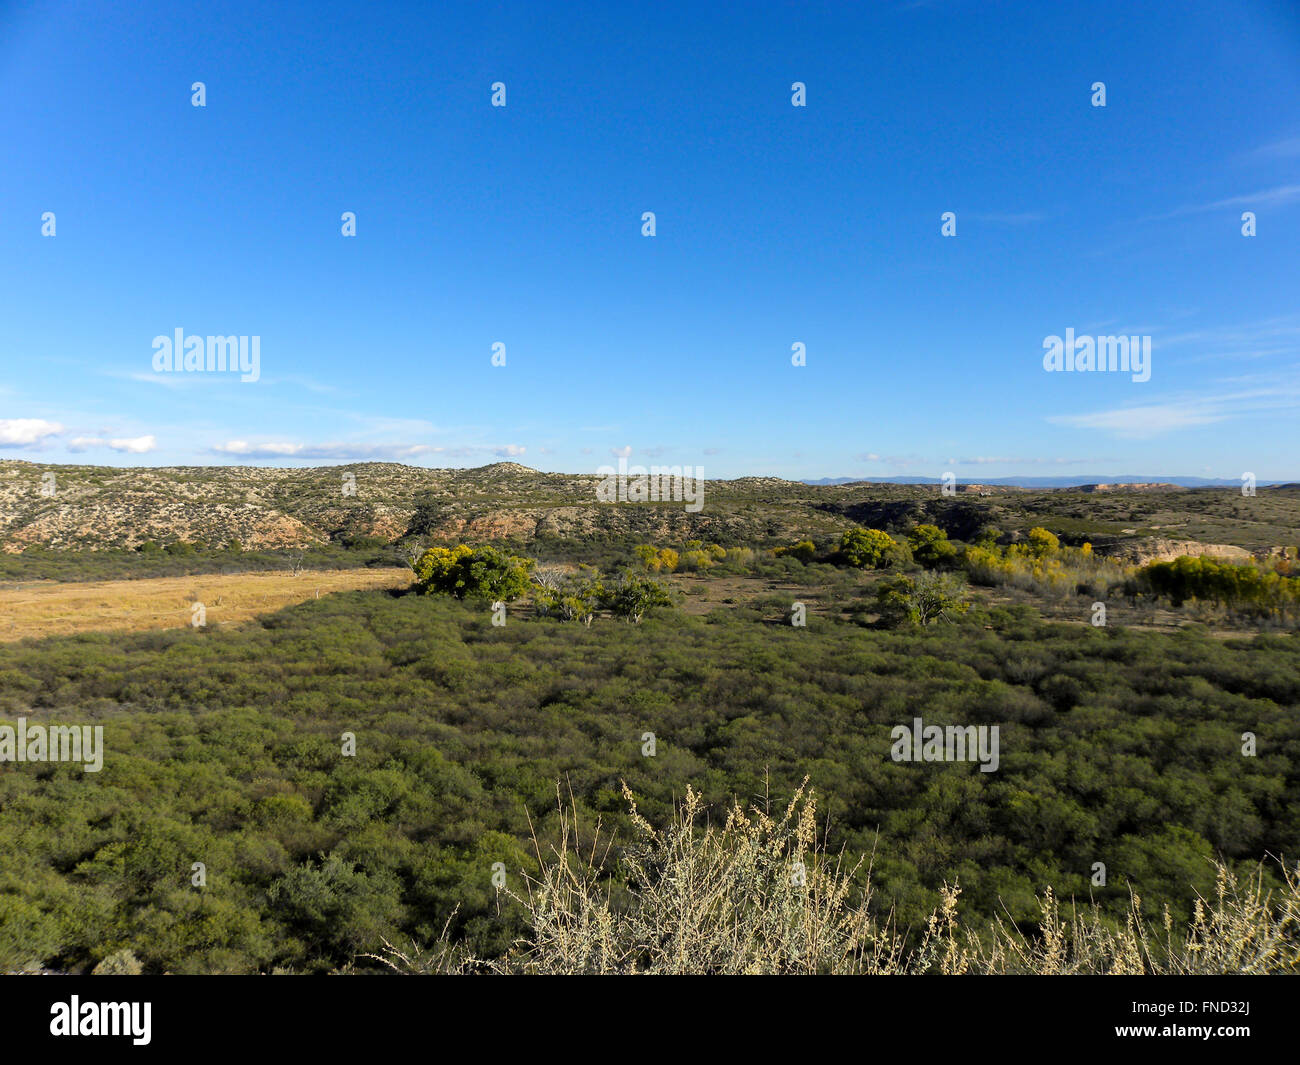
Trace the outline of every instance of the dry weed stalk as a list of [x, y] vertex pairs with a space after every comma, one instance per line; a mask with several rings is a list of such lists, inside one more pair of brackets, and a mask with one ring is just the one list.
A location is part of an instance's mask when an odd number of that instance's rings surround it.
[[779, 816], [734, 802], [721, 827], [707, 820], [701, 798], [691, 788], [665, 828], [658, 831], [641, 815], [627, 786], [623, 786], [635, 834], [610, 875], [611, 838], [602, 843], [599, 823], [586, 852], [580, 851], [576, 803], [559, 801], [559, 841], [544, 850], [533, 833], [539, 872], [520, 893], [505, 891], [523, 907], [530, 926], [524, 941], [507, 957], [487, 964], [468, 957], [443, 937], [430, 949], [402, 952], [385, 942], [384, 955], [366, 955], [399, 972], [577, 974], [1195, 974], [1300, 972], [1300, 878], [1279, 861], [1284, 883], [1276, 892], [1266, 885], [1263, 862], [1244, 880], [1219, 863], [1213, 899], [1197, 898], [1190, 923], [1177, 936], [1167, 907], [1162, 914], [1163, 939], [1157, 937], [1134, 892], [1125, 918], [1117, 923], [1092, 902], [1064, 907], [1050, 887], [1041, 896], [1038, 929], [1025, 933], [1009, 917], [972, 929], [959, 916], [960, 885], [946, 883], [915, 949], [908, 949], [891, 912], [878, 916], [871, 911], [871, 867], [830, 855], [817, 831], [815, 799], [804, 782]]

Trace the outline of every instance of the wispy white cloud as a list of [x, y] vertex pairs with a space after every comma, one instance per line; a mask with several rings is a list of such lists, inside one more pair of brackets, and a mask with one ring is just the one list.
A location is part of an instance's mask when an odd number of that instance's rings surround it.
[[254, 457], [289, 457], [298, 455], [307, 445], [284, 442], [270, 442], [257, 444], [242, 440], [232, 440], [222, 444], [215, 445], [210, 449], [217, 453], [235, 456]]
[[1172, 432], [1265, 413], [1300, 409], [1300, 388], [1292, 383], [1274, 387], [1254, 389], [1205, 397], [1181, 397], [1162, 402], [1120, 407], [1078, 414], [1048, 416], [1047, 421], [1055, 424], [1106, 432], [1125, 438], [1148, 438]]
[[272, 377], [262, 377], [259, 382], [265, 385], [288, 385], [317, 393], [330, 394], [340, 394], [343, 390], [338, 387], [316, 381], [311, 378], [300, 375], [279, 375]]
[[1296, 158], [1300, 156], [1300, 136], [1293, 136], [1280, 139], [1252, 150], [1241, 157], [1244, 162], [1257, 162]]
[[1226, 360], [1261, 359], [1279, 356], [1300, 356], [1300, 315], [1284, 315], [1243, 324], [1199, 329], [1179, 333], [1163, 334], [1158, 330], [1144, 330], [1147, 334], [1155, 336], [1157, 347], [1162, 354], [1177, 349], [1187, 349], [1189, 353], [1178, 356], [1182, 363], [1199, 363]]
[[156, 438], [152, 435], [145, 435], [134, 438], [108, 438], [79, 436], [71, 440], [68, 445], [68, 451], [81, 452], [93, 449], [107, 449], [123, 453], [138, 454], [145, 454], [156, 450]]
[[279, 459], [290, 458], [319, 460], [400, 461], [435, 455], [445, 455], [449, 457], [467, 457], [475, 455], [489, 455], [501, 458], [511, 458], [524, 455], [527, 447], [515, 444], [495, 445], [470, 445], [451, 447], [421, 444], [379, 443], [337, 443], [307, 444], [282, 441], [254, 442], [243, 440], [231, 440], [208, 449], [213, 453], [233, 457], [256, 459]]
[[[109, 370], [99, 370], [100, 376], [121, 380], [159, 386], [170, 389], [198, 389], [216, 384], [244, 384], [237, 375], [215, 372], [166, 373], [138, 371]], [[341, 394], [343, 389], [316, 381], [303, 375], [278, 375], [259, 378], [258, 384], [264, 387], [285, 386], [322, 394]]]
[[1147, 438], [1175, 430], [1210, 424], [1224, 420], [1228, 415], [1191, 404], [1170, 403], [1119, 408], [1076, 415], [1050, 416], [1047, 421], [1077, 428], [1106, 431], [1125, 438]]
[[1032, 224], [1046, 220], [1048, 216], [1046, 213], [1037, 211], [1014, 213], [996, 213], [958, 212], [959, 217], [992, 224], [1000, 224], [1016, 226]]
[[893, 467], [905, 469], [919, 465], [926, 466], [935, 465], [934, 460], [914, 454], [904, 455], [885, 455], [870, 452], [853, 455], [854, 460], [868, 462], [881, 462]]
[[523, 456], [526, 452], [526, 446], [509, 444], [507, 445], [473, 446], [452, 449], [450, 453], [456, 455], [465, 455], [486, 453], [505, 458]]
[[1026, 465], [1073, 465], [1089, 463], [1094, 461], [1093, 457], [1086, 458], [998, 457], [980, 456], [949, 461], [956, 465], [992, 465], [1003, 464]]
[[[215, 379], [230, 380], [224, 376], [199, 373], [182, 374], [168, 373], [159, 373], [103, 371], [102, 376], [139, 383], [153, 385], [175, 390], [201, 387]], [[235, 383], [239, 383], [238, 378], [234, 378]]]
[[1300, 201], [1300, 184], [1278, 186], [1247, 195], [1234, 196], [1202, 204], [1186, 205], [1169, 212], [1147, 217], [1147, 221], [1162, 220], [1216, 210], [1226, 210], [1240, 208], [1267, 208], [1283, 206]]

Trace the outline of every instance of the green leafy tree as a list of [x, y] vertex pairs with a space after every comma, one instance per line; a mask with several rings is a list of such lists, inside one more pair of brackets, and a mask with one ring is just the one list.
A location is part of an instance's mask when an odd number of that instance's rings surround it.
[[461, 599], [468, 597], [508, 602], [519, 598], [529, 588], [529, 575], [535, 560], [505, 553], [489, 546], [474, 548], [461, 544], [453, 548], [433, 547], [424, 552], [413, 567], [416, 576], [415, 587], [422, 594], [449, 594]]
[[858, 568], [880, 568], [888, 564], [898, 546], [897, 541], [883, 530], [857, 528], [849, 530], [842, 534], [839, 546], [839, 553], [848, 565]]
[[1029, 530], [1027, 538], [1032, 551], [1035, 557], [1043, 557], [1047, 555], [1056, 553], [1060, 547], [1060, 539], [1044, 527], [1034, 527]]
[[1300, 580], [1250, 563], [1217, 562], [1209, 557], [1181, 556], [1173, 561], [1153, 563], [1141, 570], [1132, 585], [1133, 589], [1169, 598], [1176, 608], [1188, 601], [1211, 602], [1245, 614], [1261, 617], [1289, 617], [1300, 613]]
[[655, 580], [634, 574], [627, 574], [605, 592], [605, 604], [617, 616], [622, 617], [634, 623], [639, 623], [647, 611], [655, 607], [672, 605], [672, 599], [665, 587]]
[[883, 620], [890, 625], [909, 624], [927, 626], [940, 621], [949, 621], [968, 610], [969, 602], [966, 585], [962, 578], [953, 573], [930, 571], [913, 578], [901, 574], [882, 585], [877, 592], [877, 600]]
[[673, 549], [669, 548], [657, 549], [651, 545], [643, 544], [633, 549], [647, 572], [672, 572], [679, 566], [679, 553]]
[[442, 525], [446, 520], [450, 509], [447, 503], [432, 493], [425, 493], [416, 498], [414, 511], [407, 527], [405, 536], [424, 536], [435, 537]]
[[908, 534], [908, 543], [915, 561], [927, 567], [937, 566], [950, 560], [956, 555], [956, 548], [949, 542], [946, 532], [932, 524], [918, 524]]
[[[678, 568], [684, 571], [693, 572], [707, 570], [726, 558], [726, 550], [719, 545], [711, 543], [683, 551], [680, 557]], [[697, 540], [690, 543], [699, 543]]]

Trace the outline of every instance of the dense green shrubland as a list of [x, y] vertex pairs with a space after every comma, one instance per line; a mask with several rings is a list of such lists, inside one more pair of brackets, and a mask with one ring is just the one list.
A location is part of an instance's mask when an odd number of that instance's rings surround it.
[[[629, 783], [649, 820], [664, 823], [689, 784], [710, 804], [767, 793], [788, 797], [806, 776], [822, 798], [832, 848], [874, 855], [876, 897], [894, 905], [902, 928], [922, 928], [945, 882], [960, 877], [966, 911], [983, 919], [1005, 912], [1031, 931], [1042, 917], [1037, 892], [1094, 897], [1107, 915], [1124, 914], [1130, 882], [1152, 908], [1168, 902], [1177, 920], [1190, 920], [1192, 891], [1212, 892], [1215, 854], [1234, 864], [1298, 851], [1300, 648], [1290, 635], [1219, 641], [1194, 628], [1171, 634], [1043, 623], [1031, 609], [974, 609], [953, 624], [885, 631], [809, 615], [807, 629], [766, 623], [746, 608], [647, 616], [641, 625], [559, 625], [553, 618], [516, 615], [496, 628], [488, 602], [356, 592], [307, 602], [242, 629], [84, 635], [0, 647], [0, 718], [105, 725], [107, 756], [98, 775], [56, 763], [0, 766], [0, 969], [37, 961], [58, 968], [88, 967], [127, 948], [151, 971], [335, 968], [384, 939], [436, 940], [442, 929], [478, 956], [497, 957], [526, 927], [523, 909], [491, 885], [493, 863], [502, 862], [515, 889], [521, 872], [540, 873], [528, 839], [555, 831], [555, 782], [564, 780], [585, 826], [599, 818], [622, 840], [631, 829], [619, 782]], [[919, 715], [934, 723], [999, 725], [1002, 768], [988, 775], [969, 763], [907, 764], [890, 761], [890, 729]], [[837, 572], [816, 564], [754, 556], [751, 571]], [[192, 863], [206, 863], [207, 888], [191, 887]], [[1241, 755], [1243, 732], [1257, 735], [1258, 757]], [[1107, 865], [1107, 887], [1091, 886], [1094, 862]], [[356, 757], [342, 756], [343, 732], [356, 735]], [[656, 755], [644, 756], [644, 733], [655, 733]]]
[[283, 571], [298, 569], [337, 569], [406, 565], [403, 549], [371, 539], [358, 539], [353, 541], [318, 545], [301, 549], [245, 550], [237, 545], [212, 546], [184, 544], [183, 548], [145, 550], [129, 549], [109, 549], [94, 551], [69, 551], [30, 547], [20, 553], [0, 553], [0, 581], [94, 581], [200, 575], [204, 574]]

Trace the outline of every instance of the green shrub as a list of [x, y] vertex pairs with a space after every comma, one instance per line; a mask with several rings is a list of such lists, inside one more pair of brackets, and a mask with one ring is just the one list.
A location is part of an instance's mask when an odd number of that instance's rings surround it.
[[506, 602], [519, 598], [529, 588], [529, 575], [535, 560], [506, 554], [488, 546], [472, 548], [462, 544], [453, 548], [431, 547], [412, 565], [416, 577], [414, 588], [422, 594], [448, 594], [460, 599], [477, 598]]
[[775, 548], [773, 552], [775, 557], [790, 557], [805, 563], [811, 562], [816, 557], [816, 547], [813, 541], [805, 539], [788, 546]]
[[946, 532], [932, 524], [918, 524], [909, 531], [907, 541], [914, 560], [922, 565], [929, 567], [940, 565], [952, 559], [956, 553], [956, 547], [948, 541]]
[[846, 531], [841, 537], [839, 545], [839, 554], [848, 565], [858, 568], [879, 568], [899, 559], [898, 550], [900, 546], [889, 534], [881, 530], [856, 528]]

